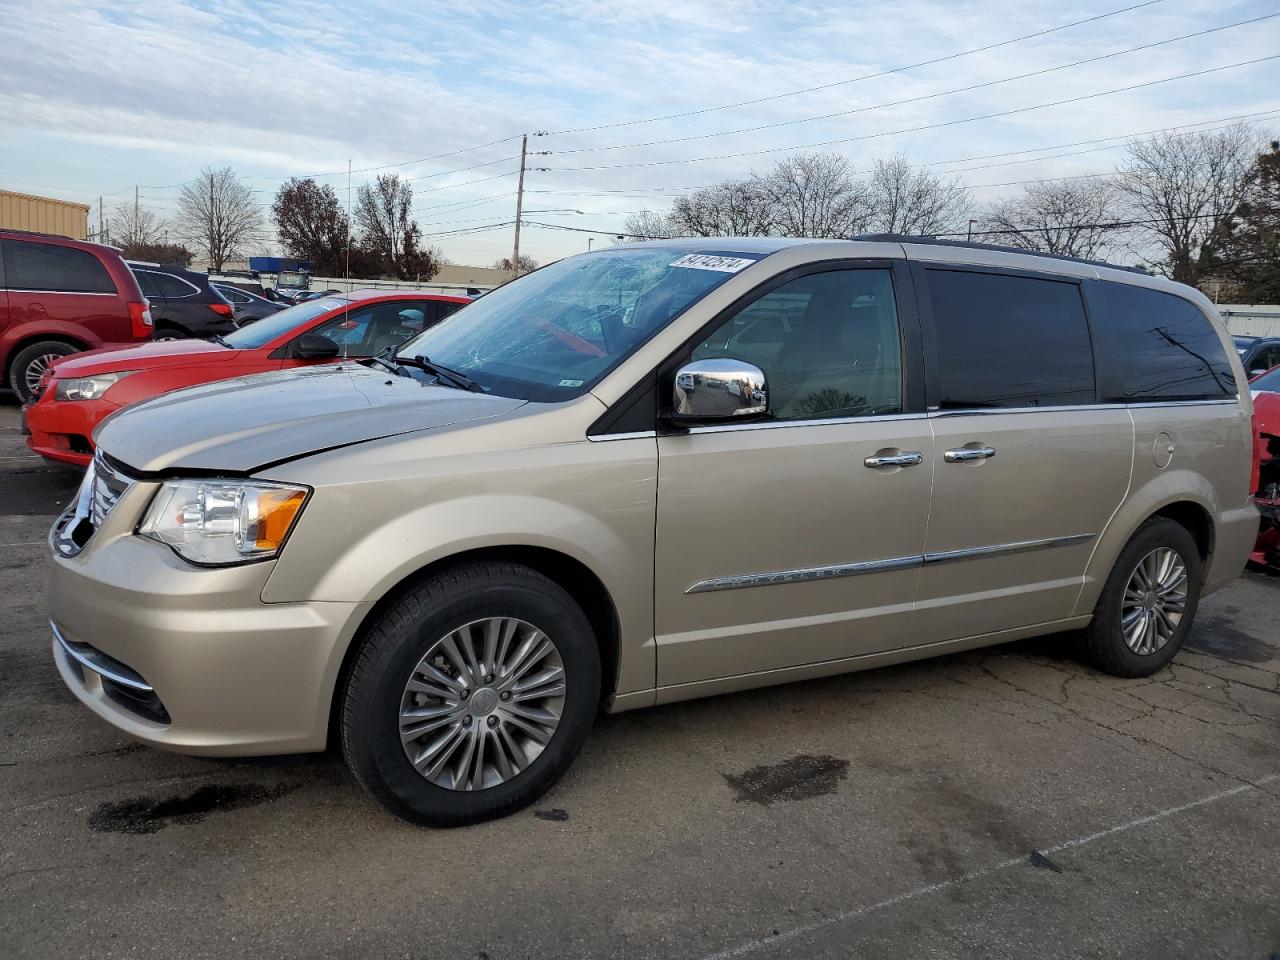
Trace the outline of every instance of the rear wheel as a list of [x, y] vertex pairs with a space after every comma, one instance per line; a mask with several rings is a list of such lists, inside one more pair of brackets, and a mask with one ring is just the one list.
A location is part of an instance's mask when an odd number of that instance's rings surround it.
[[14, 357], [11, 365], [9, 378], [10, 386], [18, 396], [21, 403], [33, 402], [37, 397], [40, 382], [55, 360], [78, 352], [79, 348], [71, 344], [60, 341], [41, 341], [29, 345], [18, 352]]
[[598, 646], [585, 615], [561, 587], [529, 568], [507, 562], [462, 565], [424, 581], [394, 601], [368, 630], [344, 691], [341, 718], [342, 746], [349, 767], [364, 787], [391, 811], [406, 820], [436, 826], [454, 826], [505, 815], [532, 803], [561, 777], [587, 738], [599, 702], [601, 670]]
[[190, 335], [184, 330], [177, 328], [168, 327], [164, 328], [158, 328], [153, 336], [154, 341], [166, 341], [183, 339], [187, 339]]
[[1156, 517], [1145, 522], [1122, 551], [1098, 601], [1092, 622], [1083, 635], [1088, 657], [1105, 672], [1124, 677], [1149, 676], [1166, 666], [1178, 652], [1191, 628], [1198, 605], [1202, 581], [1202, 566], [1197, 544], [1186, 529], [1168, 518]]

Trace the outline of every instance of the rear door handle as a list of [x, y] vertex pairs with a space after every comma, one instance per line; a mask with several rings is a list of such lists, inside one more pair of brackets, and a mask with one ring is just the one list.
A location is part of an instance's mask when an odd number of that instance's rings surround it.
[[901, 467], [921, 464], [923, 460], [923, 454], [918, 451], [903, 451], [896, 454], [878, 455], [869, 456], [864, 459], [864, 466], [869, 468], [892, 467]]
[[996, 450], [989, 446], [981, 446], [977, 447], [965, 447], [948, 450], [944, 452], [944, 461], [952, 463], [990, 459], [996, 455]]

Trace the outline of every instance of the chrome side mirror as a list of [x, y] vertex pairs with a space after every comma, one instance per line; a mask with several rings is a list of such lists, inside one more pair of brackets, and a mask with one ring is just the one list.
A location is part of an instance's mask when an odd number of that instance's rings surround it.
[[755, 365], [732, 358], [716, 358], [690, 362], [679, 369], [675, 378], [670, 419], [681, 421], [721, 421], [752, 417], [766, 413], [768, 408], [768, 392], [764, 372]]

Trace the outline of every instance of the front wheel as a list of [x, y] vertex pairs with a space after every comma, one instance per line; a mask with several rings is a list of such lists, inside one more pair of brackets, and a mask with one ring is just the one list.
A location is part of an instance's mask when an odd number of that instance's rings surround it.
[[42, 341], [26, 346], [14, 356], [10, 369], [9, 384], [23, 404], [33, 402], [37, 397], [41, 380], [51, 367], [55, 360], [78, 352], [78, 348], [65, 342], [57, 341]]
[[598, 706], [601, 682], [600, 651], [586, 616], [563, 589], [534, 570], [512, 563], [475, 563], [447, 570], [413, 587], [389, 605], [367, 629], [342, 696], [341, 735], [346, 762], [359, 782], [393, 813], [409, 821], [436, 826], [454, 826], [506, 815], [532, 803], [560, 779], [586, 740]]
[[1156, 673], [1173, 659], [1191, 629], [1200, 596], [1203, 573], [1197, 543], [1183, 526], [1165, 517], [1155, 517], [1143, 523], [1121, 553], [1096, 605], [1092, 622], [1084, 634], [1085, 651], [1092, 662], [1106, 672], [1123, 677], [1143, 677]]

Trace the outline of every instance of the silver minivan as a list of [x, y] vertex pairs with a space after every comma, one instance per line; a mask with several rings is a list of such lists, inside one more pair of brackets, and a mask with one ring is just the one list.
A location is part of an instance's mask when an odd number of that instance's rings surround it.
[[261, 375], [174, 392], [117, 413], [97, 430], [98, 455], [72, 508], [53, 527], [50, 608], [55, 662], [68, 687], [93, 711], [132, 737], [188, 754], [246, 755], [318, 751], [338, 741], [356, 778], [396, 815], [443, 826], [507, 814], [533, 801], [563, 775], [598, 714], [867, 668], [1049, 633], [1063, 635], [1106, 672], [1142, 677], [1166, 666], [1187, 637], [1200, 597], [1238, 576], [1259, 525], [1251, 497], [1251, 400], [1237, 356], [1206, 298], [1186, 286], [1101, 264], [972, 245], [887, 236], [848, 241], [696, 239], [626, 245], [562, 260], [496, 290], [382, 359]]

